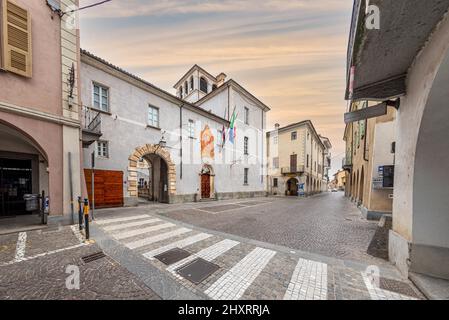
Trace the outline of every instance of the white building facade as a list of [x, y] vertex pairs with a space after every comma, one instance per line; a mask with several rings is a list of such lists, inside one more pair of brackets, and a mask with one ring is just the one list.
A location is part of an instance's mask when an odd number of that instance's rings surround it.
[[[194, 66], [176, 85], [178, 96], [173, 95], [83, 50], [81, 57], [82, 100], [86, 113], [95, 112], [101, 116], [101, 138], [85, 152], [84, 165], [86, 169], [91, 168], [91, 154], [95, 152], [95, 173], [118, 177], [122, 175], [122, 190], [118, 190], [117, 180], [114, 188], [117, 198], [122, 191], [123, 206], [137, 206], [139, 195], [153, 201], [168, 203], [175, 203], [205, 200], [265, 196], [264, 165], [264, 129], [269, 108], [234, 81], [224, 82], [225, 74], [214, 77], [198, 66]], [[234, 143], [229, 139], [229, 128], [234, 112], [237, 116], [235, 123], [236, 137]], [[95, 195], [97, 199], [97, 190], [104, 189], [105, 197], [109, 191], [95, 180]], [[226, 134], [223, 142], [223, 128]]]

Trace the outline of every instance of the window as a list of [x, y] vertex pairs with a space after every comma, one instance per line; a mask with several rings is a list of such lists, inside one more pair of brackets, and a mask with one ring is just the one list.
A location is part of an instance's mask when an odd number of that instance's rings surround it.
[[273, 168], [275, 169], [279, 169], [279, 157], [275, 157], [277, 158], [273, 158]]
[[212, 87], [212, 91], [215, 91], [217, 89], [217, 85], [213, 84]]
[[295, 131], [296, 132], [292, 132], [291, 135], [291, 139], [292, 141], [297, 140], [297, 132]]
[[145, 184], [145, 182], [144, 178], [140, 178], [139, 181], [139, 188], [144, 188]]
[[190, 138], [195, 138], [195, 124], [194, 120], [189, 120], [188, 127], [188, 133]]
[[109, 89], [100, 85], [94, 83], [93, 86], [93, 104], [94, 108], [102, 111], [109, 112]]
[[245, 168], [244, 171], [244, 185], [248, 185], [249, 168]]
[[179, 93], [179, 97], [182, 98], [183, 96], [183, 86], [181, 86], [180, 89]]
[[184, 86], [185, 90], [185, 95], [188, 95], [189, 90], [188, 89], [188, 82], [186, 81]]
[[200, 90], [205, 93], [208, 93], [208, 85], [207, 80], [203, 77], [201, 77], [200, 80]]
[[190, 90], [193, 91], [194, 89], [194, 80], [193, 76], [191, 76], [190, 81]]
[[106, 141], [98, 141], [97, 144], [97, 155], [98, 157], [107, 158], [109, 157], [108, 142]]
[[249, 139], [248, 137], [244, 137], [244, 155], [249, 155]]
[[[0, 8], [2, 8], [0, 15], [2, 19], [0, 30], [2, 30], [2, 34], [0, 37], [3, 42], [2, 51], [0, 55], [3, 59], [4, 64], [0, 62], [0, 67], [1, 67], [10, 72], [26, 77], [31, 78], [32, 76], [32, 45], [31, 36], [32, 32], [31, 27], [31, 14], [25, 9], [12, 2], [13, 1], [0, 1]], [[5, 21], [3, 23], [3, 17]]]
[[159, 128], [159, 109], [155, 107], [149, 106], [148, 117], [148, 125], [157, 128]]
[[273, 181], [273, 187], [276, 188], [278, 187], [278, 178], [274, 178]]
[[244, 110], [244, 118], [245, 124], [249, 125], [249, 108], [245, 107]]

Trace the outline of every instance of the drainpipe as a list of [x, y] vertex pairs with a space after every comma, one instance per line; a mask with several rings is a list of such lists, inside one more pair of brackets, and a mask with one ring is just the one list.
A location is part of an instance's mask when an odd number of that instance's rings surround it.
[[364, 131], [365, 129], [364, 144], [364, 153], [363, 157], [365, 161], [369, 162], [369, 159], [366, 159], [367, 140], [368, 136], [367, 138], [368, 132], [367, 127], [368, 123], [366, 119], [365, 121], [365, 127]]
[[180, 132], [179, 136], [180, 142], [180, 180], [182, 180], [183, 176], [183, 138], [182, 134], [184, 133], [182, 131], [183, 115], [182, 113], [184, 104], [181, 104], [180, 107]]

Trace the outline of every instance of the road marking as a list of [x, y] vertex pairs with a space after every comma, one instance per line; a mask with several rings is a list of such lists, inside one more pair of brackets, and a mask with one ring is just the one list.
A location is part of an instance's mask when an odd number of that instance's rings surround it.
[[210, 298], [217, 300], [237, 300], [241, 298], [247, 289], [264, 269], [271, 259], [275, 256], [276, 252], [271, 250], [260, 248], [256, 248], [213, 284], [205, 292]]
[[17, 262], [19, 262], [23, 260], [25, 256], [26, 244], [27, 237], [27, 233], [25, 232], [20, 232], [18, 236], [18, 240], [16, 246], [15, 259], [13, 259]]
[[202, 233], [199, 234], [195, 235], [182, 240], [177, 241], [167, 245], [148, 252], [143, 254], [144, 257], [148, 259], [153, 260], [156, 255], [160, 254], [175, 248], [179, 248], [181, 249], [198, 242], [202, 241], [211, 237], [213, 235]]
[[101, 225], [112, 223], [120, 222], [129, 221], [146, 218], [148, 218], [151, 216], [147, 215], [137, 215], [135, 216], [131, 216], [122, 218], [108, 219], [99, 220], [95, 220], [95, 223]]
[[284, 298], [284, 300], [327, 300], [327, 265], [322, 263], [303, 259], [300, 258], [298, 263], [294, 271]]
[[239, 242], [227, 239], [222, 241], [202, 250], [197, 253], [178, 262], [168, 267], [166, 271], [173, 272], [184, 265], [185, 265], [193, 261], [198, 258], [201, 258], [207, 261], [211, 262], [217, 258], [230, 250], [239, 244]]
[[161, 241], [177, 236], [193, 231], [190, 229], [184, 228], [180, 228], [173, 231], [161, 234], [151, 237], [139, 240], [125, 244], [125, 246], [126, 246], [132, 250]]
[[75, 225], [71, 226], [72, 231], [75, 235], [79, 241], [81, 243], [85, 241], [85, 240], [79, 229], [79, 225]]
[[142, 220], [135, 222], [128, 223], [111, 226], [103, 227], [103, 231], [104, 230], [108, 232], [115, 231], [132, 227], [135, 227], [148, 224], [152, 224], [162, 221], [159, 219], [149, 219], [145, 220]]
[[34, 260], [38, 258], [59, 253], [70, 250], [76, 249], [82, 247], [90, 245], [88, 244], [82, 243], [76, 245], [60, 249], [47, 252], [39, 254], [34, 256], [28, 257], [24, 257], [22, 260], [18, 261], [14, 260], [7, 263], [0, 264], [0, 268], [1, 267], [12, 265], [21, 262], [27, 261]]
[[150, 233], [164, 229], [171, 228], [169, 227], [174, 227], [175, 225], [171, 223], [163, 223], [165, 224], [161, 224], [154, 226], [148, 227], [146, 228], [129, 231], [124, 232], [120, 232], [116, 234], [112, 234], [114, 235], [112, 236], [118, 240], [129, 238], [136, 236], [141, 235], [148, 233]]
[[369, 293], [372, 300], [418, 300], [418, 299], [397, 293], [383, 289], [380, 288], [375, 285], [364, 272], [362, 272], [362, 276]]

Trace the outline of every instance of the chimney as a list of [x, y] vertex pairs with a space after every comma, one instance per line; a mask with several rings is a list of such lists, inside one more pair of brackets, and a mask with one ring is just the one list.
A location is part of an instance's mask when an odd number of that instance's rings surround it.
[[227, 76], [226, 74], [222, 73], [221, 73], [216, 77], [217, 81], [217, 86], [219, 87], [224, 84], [225, 80]]

